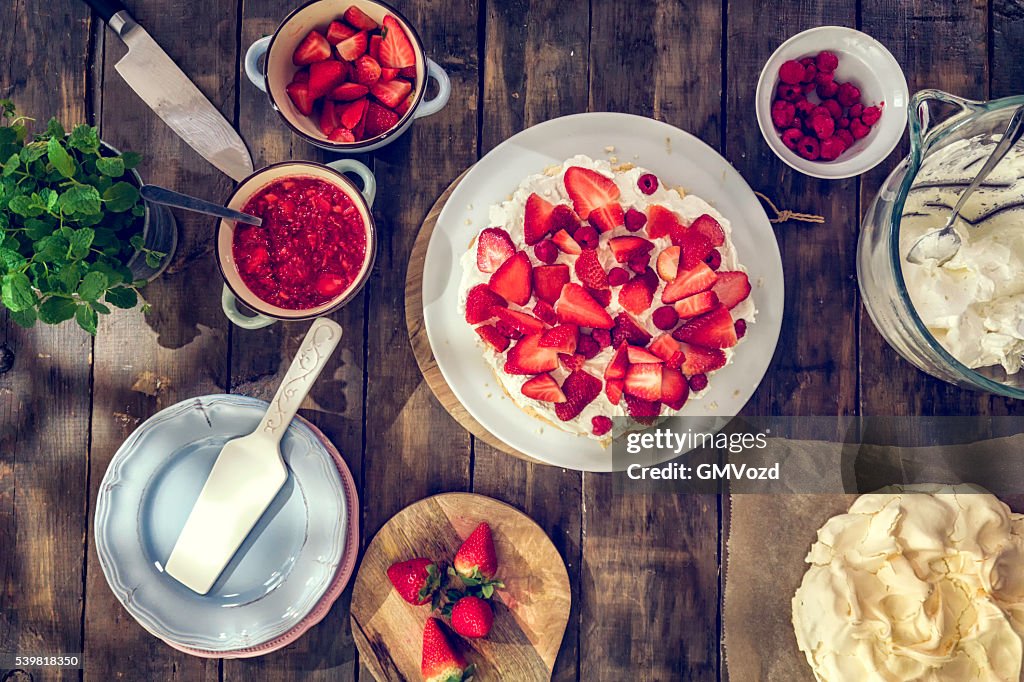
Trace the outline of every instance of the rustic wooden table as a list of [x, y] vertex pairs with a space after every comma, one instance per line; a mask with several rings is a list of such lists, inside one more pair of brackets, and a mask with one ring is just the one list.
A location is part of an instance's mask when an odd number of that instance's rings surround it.
[[[506, 137], [549, 118], [582, 111], [621, 111], [656, 117], [698, 135], [734, 163], [750, 184], [783, 206], [826, 216], [825, 225], [784, 224], [777, 227], [787, 278], [786, 322], [773, 366], [746, 413], [791, 415], [1021, 413], [1020, 404], [952, 388], [914, 370], [883, 343], [859, 305], [854, 256], [860, 213], [900, 154], [863, 178], [828, 183], [799, 176], [779, 162], [762, 140], [753, 115], [753, 90], [761, 65], [780, 42], [802, 29], [825, 24], [856, 26], [885, 42], [905, 69], [912, 90], [932, 86], [977, 99], [1020, 93], [1024, 58], [1024, 0], [803, 0], [771, 8], [751, 0], [712, 1], [395, 0], [420, 31], [429, 55], [448, 70], [454, 96], [442, 114], [421, 121], [400, 141], [369, 157], [381, 188], [375, 212], [383, 238], [374, 275], [360, 298], [336, 316], [348, 334], [303, 413], [335, 440], [361, 485], [363, 543], [396, 511], [425, 495], [469, 489], [507, 501], [538, 520], [564, 555], [573, 584], [573, 612], [555, 672], [558, 680], [714, 680], [725, 674], [719, 644], [723, 502], [717, 497], [612, 495], [612, 478], [523, 463], [475, 441], [440, 408], [421, 377], [407, 342], [403, 305], [405, 267], [419, 224], [434, 200], [457, 175]], [[95, 340], [71, 324], [25, 331], [7, 321], [2, 340], [16, 354], [15, 368], [0, 377], [0, 650], [28, 653], [85, 652], [85, 671], [0, 671], [2, 680], [364, 680], [348, 627], [348, 592], [322, 624], [283, 652], [247, 661], [200, 660], [177, 653], [142, 630], [115, 601], [100, 571], [90, 530], [97, 487], [114, 451], [141, 421], [168, 404], [199, 394], [229, 392], [269, 398], [307, 325], [279, 325], [255, 333], [232, 328], [221, 314], [210, 221], [179, 214], [182, 240], [171, 270], [145, 290], [153, 312], [120, 312], [104, 320]], [[29, 115], [95, 123], [110, 143], [146, 153], [142, 172], [148, 180], [215, 200], [226, 198], [232, 184], [185, 145], [129, 90], [112, 67], [125, 49], [79, 0], [8, 0], [0, 10], [0, 93]], [[258, 164], [322, 155], [289, 133], [239, 68], [242, 49], [272, 31], [295, 3], [276, 0], [131, 0], [129, 9], [231, 121], [235, 121]]]

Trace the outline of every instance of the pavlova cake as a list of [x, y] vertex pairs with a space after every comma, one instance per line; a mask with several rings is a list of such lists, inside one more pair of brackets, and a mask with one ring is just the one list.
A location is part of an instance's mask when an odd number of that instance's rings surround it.
[[460, 308], [479, 337], [484, 356], [504, 390], [521, 409], [566, 431], [606, 441], [613, 435], [613, 417], [629, 416], [615, 433], [680, 412], [688, 400], [704, 394], [715, 372], [727, 365], [755, 315], [750, 282], [732, 244], [730, 222], [701, 198], [664, 185], [655, 175], [637, 167], [579, 156], [525, 179], [511, 197], [490, 209], [490, 225], [477, 235], [461, 262]]

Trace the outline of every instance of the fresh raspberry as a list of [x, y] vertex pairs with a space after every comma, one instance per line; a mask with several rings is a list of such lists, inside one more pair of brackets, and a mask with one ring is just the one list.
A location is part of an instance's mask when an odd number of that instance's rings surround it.
[[809, 117], [809, 121], [813, 122], [813, 119], [818, 116], [823, 116], [831, 118], [832, 115], [828, 108], [821, 104], [813, 109]]
[[822, 140], [830, 138], [834, 134], [835, 128], [835, 122], [831, 117], [818, 115], [813, 117], [811, 122], [811, 126], [816, 136]]
[[611, 344], [611, 332], [606, 329], [594, 329], [591, 334], [592, 338], [597, 342], [602, 349], [609, 347]]
[[647, 217], [643, 212], [633, 208], [630, 208], [625, 215], [625, 226], [628, 231], [635, 232], [643, 228], [647, 222]]
[[826, 99], [822, 101], [822, 105], [827, 109], [831, 117], [835, 119], [842, 117], [843, 109], [841, 105], [834, 99]]
[[822, 85], [828, 83], [834, 82], [834, 74], [829, 72], [824, 72], [818, 71], [815, 77], [815, 83], [818, 85]]
[[806, 99], [804, 99], [795, 103], [795, 108], [798, 116], [807, 117], [815, 110], [817, 105]]
[[796, 149], [799, 142], [803, 137], [803, 133], [801, 129], [797, 128], [789, 128], [782, 133], [782, 140], [786, 147], [792, 150]]
[[[819, 97], [824, 99], [827, 98], [833, 98], [838, 94], [840, 87], [834, 80], [824, 80], [826, 81], [816, 83], [816, 91]], [[823, 74], [819, 73], [819, 77]]]
[[796, 108], [793, 103], [782, 100], [777, 100], [772, 104], [771, 115], [774, 124], [776, 128], [781, 129], [787, 128], [792, 122], [795, 114]]
[[810, 64], [808, 65], [804, 65], [804, 74], [802, 79], [802, 83], [811, 83], [815, 82], [818, 71], [814, 64]]
[[818, 159], [820, 152], [819, 141], [813, 137], [808, 136], [804, 136], [800, 141], [796, 150], [799, 155], [805, 159], [813, 161]]
[[746, 333], [747, 329], [747, 323], [742, 319], [735, 321], [735, 328], [738, 340], [744, 337]]
[[722, 262], [722, 258], [720, 250], [715, 249], [704, 261], [712, 270], [717, 271], [719, 267], [721, 267]]
[[646, 195], [651, 195], [658, 189], [659, 185], [658, 178], [652, 174], [649, 173], [641, 175], [638, 179], [638, 187], [641, 192]]
[[628, 271], [621, 267], [616, 267], [608, 272], [608, 282], [610, 286], [620, 286], [626, 283], [630, 279], [630, 275]]
[[573, 237], [580, 246], [585, 249], [597, 249], [599, 242], [599, 238], [597, 230], [593, 227], [585, 224], [574, 232]]
[[576, 353], [583, 355], [587, 360], [592, 359], [600, 352], [601, 348], [597, 341], [592, 336], [585, 334], [581, 334], [577, 344]]
[[820, 71], [827, 72], [833, 72], [838, 66], [839, 61], [837, 56], [833, 53], [826, 51], [822, 51], [816, 56], [815, 61], [816, 68]]
[[777, 89], [777, 93], [778, 97], [784, 100], [792, 102], [796, 102], [804, 96], [803, 90], [800, 86], [791, 84], [781, 83]]
[[850, 125], [850, 131], [855, 139], [861, 139], [867, 136], [870, 132], [870, 128], [861, 121], [861, 119], [852, 119]]
[[629, 257], [628, 264], [629, 268], [634, 272], [638, 274], [643, 274], [647, 268], [651, 257], [651, 253], [639, 251]]
[[657, 328], [663, 330], [670, 330], [674, 328], [679, 320], [679, 316], [672, 306], [663, 306], [656, 309], [652, 315], [652, 321]]
[[858, 102], [850, 106], [849, 113], [849, 118], [859, 118], [862, 116], [864, 108], [862, 104]]
[[638, 274], [636, 278], [642, 280], [653, 295], [660, 283], [660, 278], [652, 268], [647, 267], [642, 274]]
[[815, 58], [811, 56], [800, 58], [799, 62], [805, 67], [809, 65], [815, 64]]
[[580, 224], [580, 223], [572, 209], [568, 206], [563, 204], [555, 207], [549, 218], [550, 232], [555, 233], [563, 229], [569, 234], [573, 234]]
[[841, 117], [836, 120], [836, 125], [837, 131], [840, 129], [848, 129], [850, 124], [850, 119], [846, 117]]
[[517, 340], [523, 338], [523, 333], [512, 327], [502, 320], [498, 320], [494, 325], [497, 330], [501, 335], [513, 340]]
[[841, 129], [836, 131], [833, 137], [842, 141], [844, 145], [844, 150], [849, 148], [854, 144], [855, 140], [851, 132], [847, 129]]
[[811, 82], [801, 84], [801, 88], [802, 94], [806, 96], [815, 91], [817, 85], [813, 81]]
[[880, 120], [881, 110], [876, 106], [870, 106], [865, 108], [864, 108], [860, 118], [863, 123], [868, 126], [872, 126]]
[[830, 137], [821, 141], [820, 150], [820, 159], [824, 161], [832, 161], [838, 158], [846, 148], [845, 143], [837, 137]]
[[705, 389], [708, 385], [708, 377], [704, 374], [698, 374], [689, 378], [688, 382], [690, 390], [694, 392], [699, 392]]
[[779, 72], [779, 77], [783, 84], [797, 84], [802, 81], [805, 71], [805, 67], [798, 60], [790, 60], [781, 65]]
[[860, 102], [861, 94], [859, 88], [852, 84], [847, 82], [840, 85], [838, 93], [836, 97], [841, 105], [848, 107], [852, 107]]
[[612, 428], [612, 420], [605, 416], [596, 416], [592, 418], [592, 431], [595, 436], [601, 436], [607, 434]]
[[554, 326], [558, 324], [558, 317], [552, 305], [542, 300], [538, 300], [533, 309], [534, 314], [537, 318], [550, 325]]
[[554, 263], [558, 259], [559, 250], [550, 239], [539, 242], [534, 248], [534, 254], [538, 260], [546, 264]]

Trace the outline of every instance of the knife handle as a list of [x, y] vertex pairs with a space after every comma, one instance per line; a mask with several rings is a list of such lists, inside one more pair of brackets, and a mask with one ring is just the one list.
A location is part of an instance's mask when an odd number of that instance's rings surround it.
[[110, 23], [112, 17], [120, 12], [126, 12], [126, 9], [119, 0], [84, 0], [92, 9], [96, 11], [99, 15], [106, 23]]

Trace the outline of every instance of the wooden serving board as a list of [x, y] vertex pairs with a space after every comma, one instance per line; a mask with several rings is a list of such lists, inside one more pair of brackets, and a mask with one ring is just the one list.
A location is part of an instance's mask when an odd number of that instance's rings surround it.
[[495, 622], [489, 637], [473, 641], [457, 638], [468, 661], [478, 666], [474, 679], [482, 682], [502, 680], [529, 682], [549, 680], [569, 618], [571, 599], [569, 578], [562, 558], [543, 530], [530, 518], [510, 505], [472, 493], [449, 493], [431, 497], [412, 504], [391, 518], [370, 542], [356, 576], [351, 604], [352, 633], [362, 660], [377, 681], [421, 680], [422, 633], [426, 619], [431, 615], [430, 605], [413, 606], [401, 599], [388, 580], [385, 572], [392, 563], [423, 556], [448, 565], [463, 541], [481, 521], [487, 521], [492, 529], [499, 563], [498, 576], [507, 585], [494, 596]]
[[421, 372], [428, 385], [445, 410], [462, 426], [474, 436], [498, 450], [533, 463], [542, 463], [517, 450], [496, 437], [472, 417], [451, 390], [436, 363], [426, 331], [423, 316], [422, 285], [427, 247], [441, 211], [459, 183], [472, 168], [461, 174], [438, 199], [427, 214], [418, 234], [411, 253], [406, 276], [406, 321], [411, 346]]

